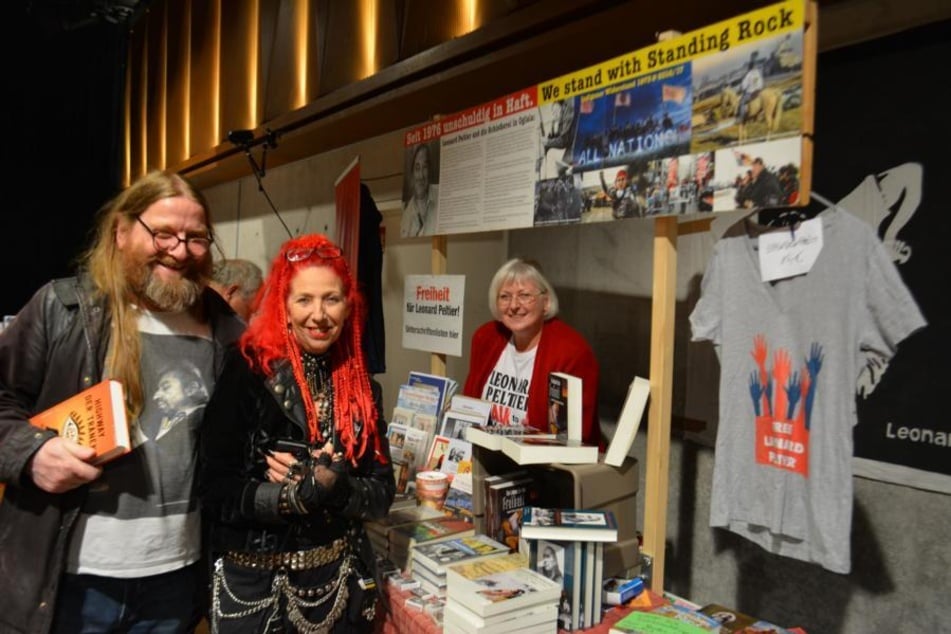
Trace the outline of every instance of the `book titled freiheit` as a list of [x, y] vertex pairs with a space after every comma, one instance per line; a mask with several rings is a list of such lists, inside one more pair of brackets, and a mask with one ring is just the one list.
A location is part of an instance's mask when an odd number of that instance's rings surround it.
[[131, 451], [130, 437], [123, 388], [119, 381], [108, 379], [80, 392], [29, 419], [34, 426], [50, 430], [78, 444], [92, 448], [96, 452], [92, 464], [99, 465]]
[[534, 477], [527, 476], [496, 482], [490, 482], [486, 487], [486, 500], [484, 526], [485, 532], [498, 541], [505, 544], [514, 552], [519, 548], [519, 544], [522, 510], [539, 498]]
[[526, 556], [516, 553], [473, 562], [447, 566], [447, 599], [455, 602], [483, 618], [514, 611], [530, 606], [558, 603], [561, 592], [561, 585], [528, 568], [528, 560]]
[[545, 539], [571, 541], [617, 542], [618, 529], [616, 519], [612, 511], [606, 510], [552, 509], [529, 506], [523, 510], [522, 535], [525, 539]]

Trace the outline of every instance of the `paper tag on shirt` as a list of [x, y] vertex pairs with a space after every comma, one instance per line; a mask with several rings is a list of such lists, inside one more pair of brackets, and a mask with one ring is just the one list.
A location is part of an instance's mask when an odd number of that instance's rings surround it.
[[758, 247], [759, 259], [762, 281], [767, 282], [809, 273], [823, 246], [822, 221], [819, 217], [801, 223], [794, 229], [773, 232], [760, 235]]

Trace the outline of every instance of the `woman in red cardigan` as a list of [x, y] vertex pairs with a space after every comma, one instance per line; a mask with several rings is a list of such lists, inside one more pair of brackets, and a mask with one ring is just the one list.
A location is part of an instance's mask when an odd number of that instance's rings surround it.
[[600, 428], [597, 415], [598, 363], [591, 348], [580, 334], [556, 317], [559, 305], [555, 291], [535, 264], [516, 258], [505, 263], [495, 274], [489, 288], [489, 304], [494, 320], [479, 327], [472, 337], [469, 372], [463, 390], [465, 395], [484, 399], [494, 403], [492, 418], [495, 424], [526, 424], [546, 431], [548, 422], [548, 374], [554, 370], [580, 377], [583, 383], [582, 437], [586, 444], [600, 444]]

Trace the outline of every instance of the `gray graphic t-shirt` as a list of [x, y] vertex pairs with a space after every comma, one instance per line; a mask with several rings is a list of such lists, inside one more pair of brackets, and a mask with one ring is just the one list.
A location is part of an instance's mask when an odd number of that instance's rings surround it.
[[143, 313], [139, 321], [142, 344], [141, 369], [145, 399], [143, 412], [131, 425], [133, 452], [107, 465], [100, 479], [92, 484], [71, 541], [67, 571], [125, 578], [152, 575], [174, 570], [198, 560], [200, 552], [200, 530], [198, 504], [194, 489], [198, 428], [213, 385], [214, 350], [209, 328], [184, 313]]

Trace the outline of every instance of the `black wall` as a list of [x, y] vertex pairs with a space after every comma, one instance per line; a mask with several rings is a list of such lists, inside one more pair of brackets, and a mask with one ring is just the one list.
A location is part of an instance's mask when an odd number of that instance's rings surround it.
[[4, 81], [0, 157], [5, 193], [0, 200], [0, 271], [4, 272], [0, 289], [0, 314], [15, 314], [41, 284], [55, 277], [71, 274], [76, 257], [87, 245], [93, 218], [99, 207], [119, 190], [120, 178], [121, 87], [124, 74], [124, 35], [126, 27], [95, 19], [79, 21], [76, 16], [65, 16], [38, 2], [17, 1], [5, 3], [0, 36], [7, 71]]

